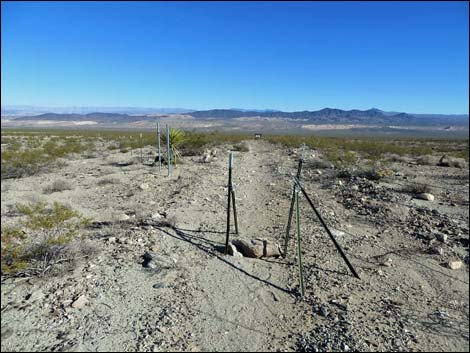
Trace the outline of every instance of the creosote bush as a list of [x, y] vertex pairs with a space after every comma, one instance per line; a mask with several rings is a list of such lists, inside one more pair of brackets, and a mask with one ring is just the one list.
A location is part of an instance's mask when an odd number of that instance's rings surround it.
[[43, 192], [46, 194], [50, 194], [67, 190], [71, 190], [72, 189], [72, 185], [68, 181], [64, 180], [56, 180], [50, 185], [44, 188]]
[[234, 145], [232, 149], [233, 151], [242, 152], [249, 152], [249, 146], [245, 143], [241, 143]]
[[14, 275], [24, 271], [33, 274], [44, 273], [52, 267], [56, 262], [73, 260], [67, 257], [70, 252], [71, 241], [78, 240], [82, 228], [89, 224], [89, 220], [83, 217], [69, 207], [56, 202], [50, 207], [45, 203], [39, 202], [31, 205], [16, 205], [17, 211], [25, 217], [17, 227], [7, 226], [1, 228], [1, 268], [2, 274]]

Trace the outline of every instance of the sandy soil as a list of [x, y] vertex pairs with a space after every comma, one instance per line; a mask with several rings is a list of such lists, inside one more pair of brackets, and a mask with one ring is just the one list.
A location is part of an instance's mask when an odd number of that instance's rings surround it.
[[[306, 294], [304, 298], [299, 297], [294, 236], [290, 240], [287, 259], [254, 259], [226, 256], [221, 252], [225, 239], [227, 157], [230, 146], [217, 147], [218, 160], [201, 164], [198, 157], [186, 157], [168, 178], [165, 171], [139, 163], [138, 155], [104, 150], [93, 158], [71, 158], [65, 167], [50, 173], [14, 180], [2, 181], [1, 222], [14, 223], [17, 216], [11, 211], [14, 204], [41, 200], [65, 202], [95, 222], [87, 232], [87, 243], [95, 249], [95, 255], [79, 259], [72, 270], [55, 277], [2, 279], [1, 351], [136, 351], [276, 351], [280, 350], [469, 351], [468, 169], [440, 168], [403, 163], [393, 164], [397, 174], [385, 181], [349, 180], [340, 182], [329, 169], [319, 171], [309, 166], [309, 160], [318, 151], [307, 151], [303, 177], [304, 185], [361, 277], [357, 279], [352, 276], [305, 201], [301, 197], [301, 224]], [[231, 236], [249, 239], [260, 237], [282, 242], [289, 207], [293, 176], [296, 170], [297, 154], [261, 141], [249, 141], [250, 152], [236, 154], [234, 171], [240, 234]], [[417, 200], [398, 191], [399, 185], [414, 180], [433, 185], [434, 201]], [[73, 189], [46, 195], [41, 190], [56, 179], [66, 179], [73, 184]], [[146, 251], [155, 253], [155, 268], [142, 267], [142, 257]], [[437, 242], [432, 235], [435, 230], [449, 235], [446, 243]], [[461, 260], [465, 264], [454, 271], [444, 265], [451, 260]], [[70, 303], [83, 295], [88, 302], [81, 308], [73, 308]], [[443, 248], [443, 255], [432, 255], [427, 250], [437, 245]], [[162, 227], [161, 219], [175, 220], [176, 227]], [[113, 183], [102, 185], [98, 181], [112, 177]], [[148, 149], [144, 153], [150, 161], [152, 151]]]

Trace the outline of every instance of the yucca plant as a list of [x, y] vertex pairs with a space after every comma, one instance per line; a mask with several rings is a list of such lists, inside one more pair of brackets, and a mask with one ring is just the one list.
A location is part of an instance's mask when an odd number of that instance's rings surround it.
[[[169, 137], [169, 143], [171, 151], [171, 162], [173, 162], [176, 166], [177, 162], [181, 159], [181, 152], [179, 149], [179, 147], [185, 139], [185, 136], [183, 131], [178, 129], [172, 128], [170, 128]], [[162, 134], [161, 139], [163, 144], [166, 144], [166, 134]]]

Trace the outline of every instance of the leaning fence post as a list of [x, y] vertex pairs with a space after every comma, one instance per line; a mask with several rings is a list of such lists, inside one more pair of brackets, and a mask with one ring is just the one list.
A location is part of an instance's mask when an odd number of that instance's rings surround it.
[[[287, 254], [289, 236], [291, 225], [294, 207], [294, 201], [295, 195], [294, 197], [295, 191], [295, 184], [294, 182], [293, 189], [293, 190], [291, 198], [291, 202], [289, 211], [288, 220], [284, 242], [283, 257], [286, 258]], [[301, 179], [300, 178], [303, 160], [302, 157], [299, 161], [297, 172], [297, 178]]]
[[299, 180], [295, 177], [295, 181], [298, 187], [301, 191], [312, 208], [323, 227], [326, 231], [330, 238], [333, 242], [336, 248], [347, 265], [350, 270], [356, 278], [360, 279], [359, 275], [357, 273], [343, 251], [341, 247], [337, 242], [333, 235], [324, 221], [320, 214], [315, 207], [313, 203], [301, 185]]
[[299, 193], [296, 187], [295, 193], [296, 215], [297, 237], [298, 259], [299, 276], [300, 282], [301, 295], [304, 296], [304, 285], [303, 270], [302, 261], [301, 246], [300, 225], [300, 219], [299, 198]]
[[225, 256], [228, 252], [229, 235], [230, 229], [230, 212], [231, 206], [232, 178], [232, 166], [233, 154], [234, 153], [230, 152], [229, 157], [229, 170], [228, 191], [228, 195], [227, 216], [226, 233], [225, 252]]

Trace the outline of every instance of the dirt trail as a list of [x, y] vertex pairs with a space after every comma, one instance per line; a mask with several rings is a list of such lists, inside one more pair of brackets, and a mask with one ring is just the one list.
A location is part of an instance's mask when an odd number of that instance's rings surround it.
[[[200, 286], [193, 299], [194, 310], [197, 314], [190, 321], [188, 327], [194, 330], [198, 337], [196, 344], [204, 351], [261, 351], [278, 347], [281, 341], [285, 339], [291, 329], [291, 320], [295, 318], [298, 308], [294, 305], [296, 301], [295, 297], [287, 287], [287, 279], [290, 269], [280, 261], [267, 261], [244, 258], [238, 259], [221, 255], [212, 256], [200, 271], [195, 271], [194, 282]], [[269, 207], [275, 195], [269, 187], [281, 181], [274, 176], [272, 168], [266, 161], [270, 158], [274, 164], [280, 156], [271, 154], [267, 144], [252, 142], [250, 146], [250, 152], [236, 155], [234, 173], [240, 226], [240, 236], [246, 239], [259, 237], [278, 240], [282, 231], [280, 224], [280, 214], [283, 222], [286, 216], [283, 208]], [[221, 219], [213, 219], [209, 226], [221, 230], [224, 223]], [[226, 234], [219, 234], [218, 239], [223, 242]], [[232, 239], [237, 236], [231, 235]]]

